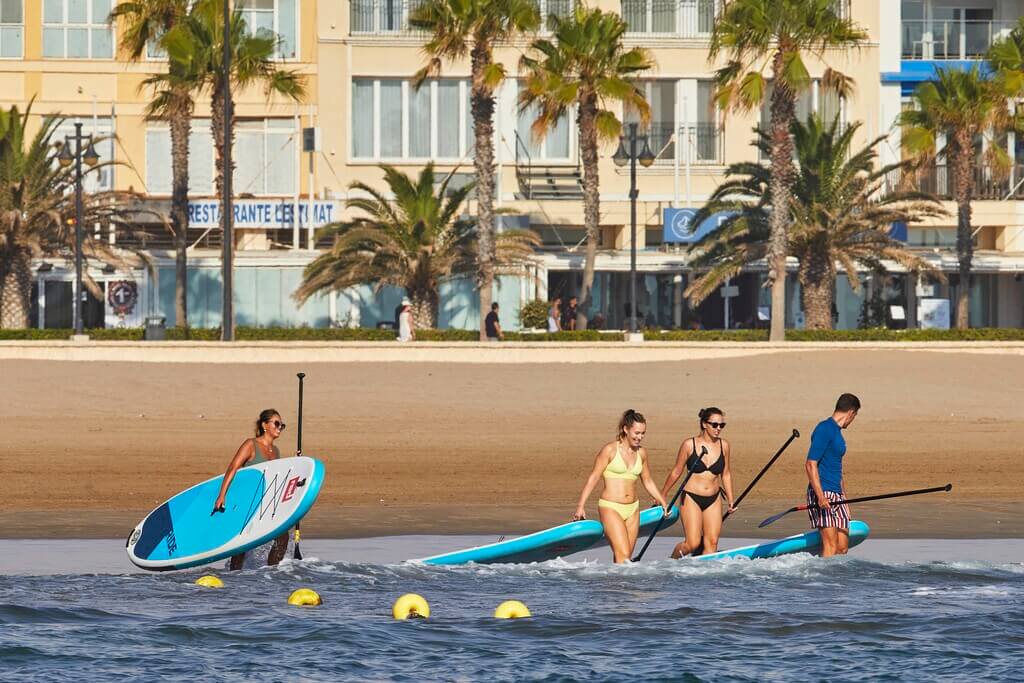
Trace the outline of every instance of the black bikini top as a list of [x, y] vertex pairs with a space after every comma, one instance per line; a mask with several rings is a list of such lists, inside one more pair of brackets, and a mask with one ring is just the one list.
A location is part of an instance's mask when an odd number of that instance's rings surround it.
[[720, 441], [720, 453], [719, 457], [710, 467], [706, 465], [701, 457], [696, 453], [696, 440], [694, 437], [693, 444], [693, 451], [687, 460], [687, 468], [692, 470], [696, 474], [708, 472], [714, 475], [720, 475], [724, 472], [725, 466], [723, 447]]

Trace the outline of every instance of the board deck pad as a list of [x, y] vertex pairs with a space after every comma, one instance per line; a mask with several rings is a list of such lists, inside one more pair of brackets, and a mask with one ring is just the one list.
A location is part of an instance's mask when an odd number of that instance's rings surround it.
[[156, 508], [129, 535], [126, 548], [129, 559], [140, 568], [157, 571], [188, 568], [217, 561], [259, 546], [287, 531], [306, 514], [317, 498], [324, 478], [324, 464], [313, 458], [303, 456], [277, 459], [238, 469], [226, 496], [224, 513], [211, 514], [223, 480], [222, 474], [183, 491]]
[[[803, 534], [799, 534], [776, 540], [718, 552], [712, 554], [698, 556], [692, 559], [705, 560], [712, 560], [742, 557], [752, 559], [768, 558], [803, 552], [815, 554], [820, 552], [822, 546], [820, 532], [812, 531]], [[870, 532], [870, 528], [865, 522], [851, 519], [849, 527], [849, 546], [852, 548], [866, 540]]]
[[[432, 565], [455, 565], [473, 562], [479, 564], [502, 563], [522, 563], [541, 562], [567, 556], [590, 548], [606, 540], [602, 524], [595, 520], [582, 520], [565, 524], [524, 536], [467, 549], [424, 558], [417, 561]], [[639, 539], [646, 539], [662, 516], [660, 506], [641, 510]], [[678, 519], [679, 509], [674, 505], [661, 528], [667, 528]]]

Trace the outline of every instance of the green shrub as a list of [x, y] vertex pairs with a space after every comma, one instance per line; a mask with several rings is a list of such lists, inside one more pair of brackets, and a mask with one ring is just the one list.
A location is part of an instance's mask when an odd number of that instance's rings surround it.
[[520, 308], [520, 322], [523, 328], [536, 328], [547, 329], [547, 321], [550, 304], [543, 300], [538, 299], [527, 302]]
[[613, 332], [603, 333], [597, 330], [580, 330], [576, 331], [562, 331], [551, 333], [510, 332], [505, 334], [505, 341], [576, 342], [620, 342], [624, 340], [624, 335], [620, 332]]
[[676, 341], [699, 342], [717, 342], [721, 341], [736, 342], [752, 342], [767, 341], [769, 336], [768, 330], [756, 329], [728, 330], [649, 330], [644, 330], [644, 339], [648, 341]]

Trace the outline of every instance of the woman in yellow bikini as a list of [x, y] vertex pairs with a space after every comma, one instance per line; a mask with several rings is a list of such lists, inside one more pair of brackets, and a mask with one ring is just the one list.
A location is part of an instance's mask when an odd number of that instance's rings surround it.
[[599, 515], [614, 556], [614, 563], [628, 562], [633, 553], [639, 530], [639, 501], [637, 495], [637, 480], [640, 479], [648, 492], [667, 513], [667, 503], [652, 478], [649, 470], [646, 451], [641, 445], [646, 433], [646, 422], [644, 416], [631, 409], [625, 412], [620, 420], [617, 438], [604, 446], [595, 458], [594, 468], [584, 486], [573, 520], [586, 519], [584, 507], [598, 480], [604, 477], [604, 490], [598, 503]]

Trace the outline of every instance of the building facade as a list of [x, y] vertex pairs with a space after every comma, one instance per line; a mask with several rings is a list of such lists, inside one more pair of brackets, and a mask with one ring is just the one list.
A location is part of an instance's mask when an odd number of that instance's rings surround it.
[[[281, 36], [280, 59], [306, 77], [308, 94], [300, 105], [249, 91], [237, 97], [235, 276], [236, 325], [373, 325], [390, 319], [402, 292], [364, 286], [312, 299], [300, 308], [290, 299], [304, 268], [316, 255], [315, 228], [347, 216], [349, 185], [355, 180], [382, 185], [381, 162], [414, 174], [429, 160], [461, 182], [473, 175], [468, 63], [445, 64], [441, 76], [416, 89], [410, 79], [424, 65], [423, 35], [409, 29], [407, 19], [415, 0], [235, 0], [251, 24]], [[763, 268], [753, 267], [690, 313], [682, 295], [692, 275], [686, 245], [695, 238], [686, 211], [702, 206], [732, 163], [757, 158], [750, 141], [763, 112], [724, 115], [713, 106], [711, 78], [718, 64], [708, 62], [709, 35], [721, 0], [599, 0], [590, 4], [621, 13], [630, 27], [626, 42], [650, 48], [658, 65], [641, 84], [651, 105], [651, 124], [643, 130], [656, 161], [638, 177], [638, 314], [649, 327], [680, 327], [697, 317], [704, 327], [751, 326], [763, 321], [768, 301]], [[162, 68], [159, 58], [130, 64], [119, 51], [117, 31], [104, 21], [112, 0], [0, 0], [0, 104], [25, 106], [32, 99], [34, 114], [57, 113], [106, 139], [100, 152], [118, 164], [90, 182], [92, 188], [135, 190], [153, 211], [166, 211], [170, 193], [169, 132], [160, 122], [145, 122], [143, 78]], [[901, 155], [896, 119], [914, 87], [941, 65], [974, 63], [1024, 12], [1024, 0], [853, 0], [840, 6], [869, 33], [869, 42], [856, 51], [828, 53], [826, 62], [854, 78], [855, 92], [842, 101], [815, 85], [800, 101], [797, 110], [862, 122], [858, 143], [888, 133], [881, 162], [895, 162]], [[502, 277], [495, 291], [506, 328], [515, 329], [518, 309], [527, 299], [574, 295], [582, 279], [585, 235], [576, 126], [570, 115], [541, 141], [530, 136], [531, 112], [518, 109], [518, 60], [529, 44], [526, 40], [497, 50], [510, 75], [499, 91], [495, 130], [498, 205], [516, 222], [534, 228], [543, 241], [535, 269], [521, 277]], [[1016, 161], [1006, 180], [980, 168], [973, 214], [976, 248], [971, 325], [1024, 327], [1024, 146], [1011, 135], [1004, 142]], [[837, 327], [858, 327], [868, 295], [884, 300], [890, 325], [916, 325], [919, 311], [937, 325], [956, 297], [955, 206], [946, 200], [952, 217], [909, 228], [901, 238], [953, 277], [943, 285], [921, 285], [895, 267], [886, 279], [860, 274], [866, 286], [856, 294], [842, 275], [837, 282]], [[196, 327], [220, 325], [219, 202], [213, 191], [213, 155], [208, 102], [198, 102], [190, 153], [189, 321]], [[623, 327], [627, 316], [631, 236], [628, 170], [614, 165], [611, 144], [601, 154], [601, 232], [593, 315], [602, 314], [609, 327]], [[129, 314], [109, 301], [89, 300], [86, 326], [140, 324], [144, 316], [158, 313], [174, 324], [174, 270], [169, 233], [156, 221], [128, 234], [94, 226], [105, 239], [149, 252], [156, 266], [151, 272], [90, 271], [99, 283], [135, 282], [139, 301]], [[73, 273], [61, 260], [39, 263], [33, 323], [47, 327], [70, 327]], [[471, 282], [456, 279], [442, 287], [441, 326], [475, 328], [479, 316]], [[922, 175], [921, 188], [950, 197], [944, 166]], [[802, 326], [799, 288], [791, 274], [786, 323]], [[568, 12], [570, 0], [538, 0], [543, 14]], [[318, 149], [303, 152], [301, 130], [318, 128]], [[821, 78], [826, 64], [811, 61], [812, 77]]]

